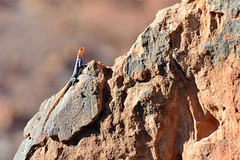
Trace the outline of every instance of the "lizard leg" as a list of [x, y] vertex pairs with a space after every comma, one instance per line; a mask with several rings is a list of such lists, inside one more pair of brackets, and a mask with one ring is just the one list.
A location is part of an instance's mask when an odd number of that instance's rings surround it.
[[87, 64], [83, 64], [81, 67], [82, 69], [83, 67], [83, 69], [87, 67]]
[[[76, 75], [80, 75], [82, 73], [83, 69], [87, 67], [87, 64], [83, 64], [85, 65], [82, 65], [78, 68], [82, 68], [78, 70], [78, 74]], [[79, 81], [77, 78], [78, 77], [73, 77], [69, 80], [71, 81], [73, 86]]]
[[70, 81], [72, 84], [73, 87], [79, 80], [75, 77], [72, 77], [70, 80]]

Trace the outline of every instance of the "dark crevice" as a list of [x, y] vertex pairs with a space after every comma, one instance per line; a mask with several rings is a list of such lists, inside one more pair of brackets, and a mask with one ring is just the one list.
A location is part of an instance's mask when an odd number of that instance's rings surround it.
[[183, 27], [182, 24], [180, 24], [175, 31], [173, 31], [170, 35], [170, 47], [174, 49], [180, 49], [181, 47], [181, 43], [182, 41], [181, 36], [183, 31]]
[[172, 72], [173, 72], [177, 79], [178, 80], [182, 80], [186, 86], [187, 84], [188, 86], [187, 78], [186, 74], [178, 62], [171, 56], [170, 57], [170, 68]]
[[240, 10], [238, 10], [235, 16], [235, 18], [239, 18], [240, 16]]
[[123, 86], [124, 77], [122, 76], [118, 76], [116, 80], [116, 83], [119, 89], [120, 88]]
[[45, 137], [42, 142], [36, 144], [32, 146], [28, 153], [27, 152], [26, 159], [24, 160], [30, 160], [33, 155], [35, 152], [37, 150], [42, 147], [46, 146], [47, 140], [47, 138]]
[[120, 110], [122, 113], [125, 107], [124, 105], [124, 101], [125, 101], [127, 96], [127, 92], [126, 89], [124, 89], [121, 94], [120, 99], [121, 97], [121, 102], [122, 106], [121, 106]]
[[238, 110], [235, 106], [235, 112], [238, 113]]
[[219, 12], [218, 11], [217, 16], [219, 20], [219, 25], [222, 23], [223, 19], [221, 18], [225, 15], [223, 14], [225, 13]]
[[112, 70], [112, 69], [107, 67], [107, 69], [106, 67], [104, 71], [106, 80], [107, 81], [112, 78], [113, 71]]
[[61, 156], [63, 152], [63, 147], [59, 147], [61, 148], [57, 148], [57, 151], [58, 155], [57, 153], [57, 158], [55, 159], [59, 159]]
[[46, 144], [45, 149], [45, 154], [46, 154], [48, 150], [48, 146]]
[[81, 98], [85, 98], [86, 96], [86, 94], [85, 96], [82, 92], [81, 94]]
[[214, 32], [215, 30], [219, 28], [223, 20], [222, 18], [224, 15], [224, 13], [220, 12], [212, 12], [214, 11], [210, 12], [210, 32]]
[[[152, 138], [149, 134], [144, 128], [146, 122], [144, 117], [150, 113], [147, 110], [147, 106], [146, 104], [142, 104], [139, 100], [138, 102], [134, 107], [132, 113], [133, 111], [133, 114], [131, 118], [131, 121], [135, 121], [134, 122], [139, 125], [137, 125], [139, 130], [135, 136], [136, 140], [135, 144], [136, 150], [136, 156], [133, 158], [138, 158], [143, 157], [148, 153], [150, 152], [148, 147], [145, 144], [151, 141], [152, 139]], [[134, 130], [136, 126], [132, 126], [133, 130]]]
[[176, 155], [176, 159], [178, 160], [182, 160], [182, 154], [179, 153]]
[[49, 136], [51, 137], [53, 141], [55, 141], [59, 142], [59, 137], [56, 135], [51, 135], [53, 136]]
[[211, 14], [210, 19], [210, 32], [212, 32], [217, 29], [218, 26], [216, 18], [216, 13], [214, 12], [210, 12], [210, 16]]

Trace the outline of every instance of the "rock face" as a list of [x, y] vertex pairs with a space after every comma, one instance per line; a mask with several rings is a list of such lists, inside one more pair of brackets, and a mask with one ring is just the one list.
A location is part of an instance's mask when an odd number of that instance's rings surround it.
[[[88, 65], [82, 72], [82, 74], [78, 77], [80, 80], [75, 86], [71, 87], [67, 92], [61, 99], [57, 105], [51, 113], [45, 125], [44, 130], [45, 135], [56, 138], [57, 140], [62, 142], [71, 140], [74, 136], [78, 132], [85, 126], [92, 123], [97, 117], [102, 110], [103, 98], [103, 93], [106, 81], [105, 80], [103, 72], [105, 68], [102, 64], [91, 61]], [[29, 121], [24, 130], [24, 135], [25, 139], [20, 147], [18, 152], [15, 157], [17, 159], [23, 159], [28, 156], [28, 154], [40, 144], [45, 141], [45, 137], [41, 135], [41, 129], [48, 113], [53, 104], [61, 92], [61, 91], [51, 98], [47, 100], [41, 105], [40, 110], [33, 118]]]
[[43, 103], [39, 111], [28, 123], [24, 131], [25, 138], [14, 158], [17, 159], [150, 159], [240, 159], [240, 146], [239, 139], [240, 129], [239, 125], [240, 119], [240, 14], [240, 2], [236, 0], [185, 0], [181, 3], [159, 11], [154, 21], [139, 37], [128, 53], [116, 59], [114, 67], [106, 67], [99, 63], [91, 62], [79, 77], [79, 82], [67, 92], [52, 113], [46, 125], [46, 131], [44, 135], [39, 135], [44, 119], [53, 102], [58, 94]]

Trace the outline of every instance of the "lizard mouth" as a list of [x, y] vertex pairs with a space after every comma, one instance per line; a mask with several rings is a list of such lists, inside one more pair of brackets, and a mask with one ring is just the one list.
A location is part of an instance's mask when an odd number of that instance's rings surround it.
[[83, 47], [79, 49], [77, 53], [77, 57], [80, 58], [81, 58], [84, 52], [85, 48]]

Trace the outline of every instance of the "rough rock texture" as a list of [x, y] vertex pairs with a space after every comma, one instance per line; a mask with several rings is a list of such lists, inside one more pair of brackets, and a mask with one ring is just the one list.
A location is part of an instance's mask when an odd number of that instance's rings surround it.
[[[105, 83], [105, 79], [102, 71], [105, 67], [92, 61], [88, 65], [88, 66], [82, 73], [79, 77], [80, 81], [74, 87], [70, 87], [66, 95], [61, 98], [59, 104], [54, 109], [51, 113], [51, 115], [47, 121], [44, 129], [47, 131], [49, 136], [57, 135], [60, 141], [65, 141], [69, 140], [73, 136], [75, 132], [79, 131], [82, 127], [92, 122], [95, 117], [101, 112], [102, 108], [102, 94], [104, 87]], [[31, 137], [31, 139], [38, 139], [40, 133], [37, 128], [41, 128], [43, 125], [42, 119], [45, 119], [50, 109], [55, 101], [58, 97], [61, 91], [50, 99], [45, 101], [40, 108], [40, 110], [28, 123], [24, 130], [24, 137]]]
[[[78, 77], [80, 80], [77, 84], [70, 88], [67, 92], [61, 99], [57, 105], [51, 113], [48, 119], [44, 128], [44, 133], [49, 136], [54, 137], [59, 141], [63, 142], [71, 140], [77, 132], [78, 132], [85, 126], [93, 122], [97, 117], [102, 110], [103, 98], [103, 91], [106, 83], [103, 72], [105, 68], [102, 64], [91, 61], [88, 65], [82, 72], [82, 74]], [[44, 136], [41, 137], [41, 128], [43, 127], [43, 123], [50, 109], [57, 98], [61, 92], [61, 91], [51, 98], [43, 102], [38, 113], [28, 122], [24, 130], [24, 135], [25, 139], [19, 150], [21, 154], [15, 157], [19, 159], [25, 159], [21, 156], [24, 156], [33, 149], [32, 144], [34, 147], [44, 140]]]
[[41, 137], [36, 133], [41, 131], [39, 127], [43, 122], [44, 118], [55, 97], [44, 102], [39, 112], [27, 125], [24, 132], [26, 137], [15, 156], [15, 159], [42, 159], [46, 158], [53, 159], [177, 159], [240, 159], [239, 127], [240, 115], [240, 12], [240, 2], [236, 0], [185, 0], [181, 3], [159, 11], [154, 21], [140, 36], [127, 54], [117, 58], [113, 67], [105, 67], [99, 63], [89, 63], [90, 69], [85, 69], [80, 77], [79, 83], [67, 93], [55, 110], [46, 126], [48, 132]]

